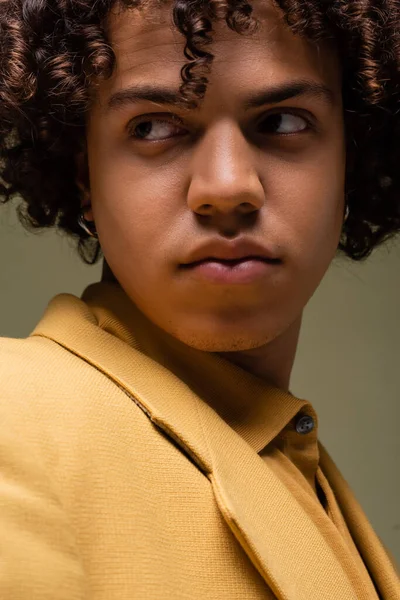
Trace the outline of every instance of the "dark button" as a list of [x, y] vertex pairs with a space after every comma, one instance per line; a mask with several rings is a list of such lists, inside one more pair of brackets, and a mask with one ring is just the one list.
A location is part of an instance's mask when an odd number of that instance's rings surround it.
[[310, 432], [314, 429], [315, 423], [313, 418], [309, 415], [302, 415], [298, 420], [296, 424], [296, 431], [300, 434], [306, 434]]

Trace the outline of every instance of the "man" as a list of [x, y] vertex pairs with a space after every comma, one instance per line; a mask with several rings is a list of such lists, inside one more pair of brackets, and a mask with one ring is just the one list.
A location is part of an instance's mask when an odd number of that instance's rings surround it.
[[[24, 197], [32, 223], [41, 226], [55, 224], [80, 237], [80, 249], [88, 261], [97, 259], [99, 242], [106, 261], [104, 281], [88, 288], [80, 299], [65, 294], [53, 299], [40, 323], [26, 340], [3, 340], [0, 347], [3, 382], [0, 499], [4, 571], [0, 578], [0, 590], [7, 599], [143, 598], [398, 599], [400, 592], [395, 568], [339, 472], [318, 440], [318, 418], [308, 402], [294, 397], [288, 390], [303, 311], [340, 246], [355, 259], [367, 254], [382, 238], [398, 231], [399, 180], [393, 156], [398, 157], [398, 125], [392, 92], [398, 85], [398, 4], [389, 1], [368, 11], [343, 1], [334, 7], [318, 2], [258, 2], [252, 4], [214, 2], [134, 3], [128, 8], [107, 3], [58, 5], [6, 2], [2, 14], [7, 38], [4, 47], [2, 128], [8, 134], [16, 126], [20, 141], [4, 143], [6, 198], [18, 191]], [[181, 72], [183, 48], [193, 64]], [[179, 90], [181, 74], [187, 86]]]

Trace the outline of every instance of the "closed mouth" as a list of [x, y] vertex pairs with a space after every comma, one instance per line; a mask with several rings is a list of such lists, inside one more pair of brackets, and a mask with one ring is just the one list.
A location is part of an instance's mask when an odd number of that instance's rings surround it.
[[194, 267], [201, 264], [205, 262], [218, 262], [229, 265], [234, 266], [243, 262], [250, 260], [257, 260], [271, 264], [278, 264], [282, 261], [279, 259], [270, 259], [265, 257], [255, 256], [247, 256], [239, 259], [225, 259], [215, 258], [211, 257], [190, 263], [180, 265], [183, 267]]

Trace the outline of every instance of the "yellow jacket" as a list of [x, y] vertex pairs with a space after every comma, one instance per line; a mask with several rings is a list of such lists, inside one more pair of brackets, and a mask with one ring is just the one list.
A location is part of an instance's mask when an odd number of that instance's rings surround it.
[[[40, 323], [26, 340], [2, 339], [0, 343], [0, 600], [166, 600], [171, 599], [259, 600], [263, 599], [296, 600], [400, 600], [399, 578], [392, 563], [352, 493], [323, 447], [319, 444], [321, 469], [334, 493], [348, 527], [376, 587], [367, 583], [341, 534], [316, 497], [305, 488], [303, 475], [295, 467], [285, 480], [275, 468], [279, 451], [271, 447], [261, 458], [263, 423], [274, 418], [267, 407], [281, 394], [286, 404], [288, 422], [307, 403], [275, 389], [219, 356], [185, 347], [159, 330], [140, 313], [116, 284], [103, 283], [90, 286], [81, 299], [65, 293], [53, 299]], [[240, 404], [258, 406], [252, 417], [240, 418]], [[204, 400], [210, 395], [219, 403], [217, 410]]]

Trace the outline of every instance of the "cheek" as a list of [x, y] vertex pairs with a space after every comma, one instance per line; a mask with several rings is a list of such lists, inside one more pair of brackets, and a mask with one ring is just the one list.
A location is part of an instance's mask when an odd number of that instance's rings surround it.
[[312, 161], [307, 164], [303, 163], [299, 169], [294, 169], [290, 172], [290, 176], [280, 180], [279, 199], [279, 218], [283, 224], [284, 236], [283, 242], [290, 248], [292, 258], [299, 268], [304, 271], [317, 268], [326, 268], [336, 252], [343, 222], [345, 178], [345, 162], [342, 153], [338, 152], [326, 156], [322, 156], [319, 161]]
[[104, 255], [115, 275], [121, 282], [129, 280], [129, 285], [140, 291], [152, 290], [155, 285], [160, 285], [162, 273], [160, 267], [165, 259], [165, 251], [168, 240], [176, 228], [176, 222], [181, 209], [176, 202], [180, 196], [169, 186], [168, 191], [159, 179], [153, 178], [127, 177], [126, 175], [103, 183], [98, 189], [93, 206], [93, 212]]
[[164, 272], [161, 268], [166, 259], [166, 246], [176, 230], [176, 223], [184, 207], [181, 200], [183, 196], [183, 189], [177, 189], [182, 180], [176, 167], [167, 169], [155, 168], [154, 163], [148, 164], [136, 160], [126, 148], [114, 148], [112, 144], [106, 146], [102, 136], [99, 140], [93, 135], [88, 142], [93, 212], [104, 255], [110, 267], [119, 281], [127, 283], [140, 293], [153, 294], [155, 286], [162, 283], [160, 279]]
[[104, 244], [130, 249], [132, 256], [136, 256], [144, 248], [155, 251], [161, 240], [179, 214], [179, 200], [182, 196], [182, 190], [177, 188], [180, 182], [175, 168], [163, 169], [151, 162], [141, 161], [125, 146], [115, 149], [111, 147], [108, 152], [100, 143], [98, 145], [92, 144], [93, 150], [91, 157], [91, 176], [93, 173], [93, 211], [99, 233]]
[[128, 199], [120, 199], [118, 206], [108, 207], [103, 204], [99, 210], [94, 213], [103, 251], [107, 261], [111, 260], [125, 269], [134, 267], [134, 271], [140, 276], [142, 272], [148, 273], [157, 266], [157, 257], [161, 249], [162, 233], [166, 226], [165, 217], [153, 204], [144, 202], [143, 198], [139, 201], [132, 197]]

